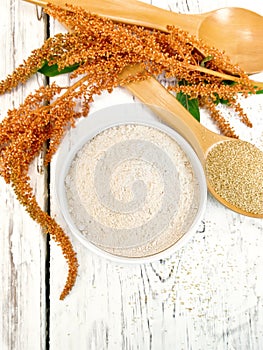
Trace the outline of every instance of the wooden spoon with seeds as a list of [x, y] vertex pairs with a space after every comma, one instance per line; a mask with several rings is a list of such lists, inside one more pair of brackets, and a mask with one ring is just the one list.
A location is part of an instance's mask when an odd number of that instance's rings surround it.
[[44, 7], [49, 3], [59, 6], [63, 8], [68, 8], [65, 4], [69, 4], [81, 7], [85, 10], [121, 22], [139, 25], [167, 32], [167, 25], [173, 25], [183, 29], [203, 40], [207, 45], [215, 47], [225, 52], [230, 58], [233, 64], [237, 64], [248, 74], [263, 71], [263, 47], [262, 43], [263, 31], [263, 16], [246, 9], [232, 7], [219, 9], [203, 14], [180, 14], [169, 11], [135, 0], [130, 0], [123, 2], [123, 0], [24, 0]]
[[[227, 207], [236, 212], [245, 215], [257, 218], [263, 218], [263, 152], [248, 142], [236, 139], [229, 138], [215, 133], [209, 130], [196, 121], [192, 116], [157, 80], [152, 77], [146, 79], [138, 82], [132, 82], [125, 86], [131, 93], [137, 97], [156, 113], [156, 115], [169, 126], [179, 132], [191, 145], [197, 154], [203, 166], [207, 180], [208, 188], [211, 193], [216, 199]], [[128, 67], [121, 73], [119, 79], [121, 85], [124, 78], [143, 72], [141, 66], [137, 65], [138, 66]]]

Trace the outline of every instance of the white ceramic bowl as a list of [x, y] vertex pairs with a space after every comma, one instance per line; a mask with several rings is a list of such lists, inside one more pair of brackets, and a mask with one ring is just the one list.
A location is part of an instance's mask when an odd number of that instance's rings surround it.
[[[184, 245], [194, 234], [203, 216], [206, 207], [207, 195], [207, 189], [205, 176], [201, 165], [195, 153], [189, 144], [176, 132], [159, 121], [157, 117], [150, 110], [147, 106], [139, 103], [126, 103], [105, 108], [93, 113], [89, 116], [78, 121], [75, 128], [71, 129], [64, 138], [57, 153], [57, 157], [55, 173], [55, 189], [57, 202], [65, 221], [73, 235], [77, 237], [79, 241], [92, 251], [101, 256], [120, 262], [142, 262], [151, 261], [167, 257]], [[194, 203], [195, 209], [191, 208], [187, 214], [187, 224], [180, 239], [175, 239], [174, 242], [165, 244], [159, 249], [155, 247], [155, 250], [149, 249], [149, 241], [155, 241], [150, 246], [157, 245], [163, 241], [161, 234], [159, 238], [155, 236], [149, 239], [149, 232], [144, 232], [144, 239], [136, 248], [136, 241], [129, 233], [123, 249], [111, 247], [106, 249], [100, 244], [96, 244], [83, 233], [76, 222], [69, 207], [67, 191], [66, 192], [65, 181], [72, 163], [80, 149], [97, 135], [109, 128], [120, 125], [127, 125], [127, 124], [148, 126], [169, 135], [184, 152], [191, 165], [195, 180], [198, 184], [195, 188]], [[99, 232], [92, 232], [94, 239], [99, 238]], [[134, 250], [140, 250], [140, 254], [126, 253]]]

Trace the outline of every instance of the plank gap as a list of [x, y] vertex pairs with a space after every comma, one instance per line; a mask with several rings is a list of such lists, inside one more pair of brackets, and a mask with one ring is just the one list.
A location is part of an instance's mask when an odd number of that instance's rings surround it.
[[[48, 350], [50, 349], [50, 262], [50, 254], [51, 256], [50, 249], [50, 239], [51, 239], [49, 234], [47, 234], [46, 245], [46, 257], [45, 274], [46, 284], [45, 282], [46, 290], [46, 340], [45, 349]], [[46, 209], [48, 214], [51, 215], [51, 206], [50, 183], [50, 172], [51, 174], [50, 163], [47, 167], [47, 207]], [[47, 15], [45, 15], [46, 37], [47, 40], [50, 36], [50, 17]], [[46, 77], [46, 84], [49, 85], [50, 81], [49, 77]], [[49, 146], [49, 142], [48, 141], [46, 144], [46, 150]]]

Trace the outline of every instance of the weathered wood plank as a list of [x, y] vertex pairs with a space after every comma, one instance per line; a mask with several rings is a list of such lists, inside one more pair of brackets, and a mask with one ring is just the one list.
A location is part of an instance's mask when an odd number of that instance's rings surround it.
[[[242, 350], [253, 349], [258, 350], [262, 348], [263, 340], [263, 286], [262, 282], [263, 254], [261, 249], [263, 241], [263, 227], [262, 220], [256, 220], [238, 215], [228, 210], [209, 197], [205, 216], [195, 236], [188, 244], [169, 259], [150, 264], [132, 265], [119, 264], [105, 260], [91, 253], [72, 237], [73, 243], [78, 255], [80, 265], [78, 281], [71, 294], [62, 302], [58, 300], [66, 272], [66, 267], [59, 248], [52, 243], [51, 250], [51, 273], [50, 350], [65, 349], [114, 350], [119, 349], [162, 350], [237, 349]], [[168, 1], [154, 0], [153, 4], [176, 11], [195, 13], [225, 6], [244, 6], [262, 12], [260, 1], [256, 1], [251, 4], [246, 1], [226, 1], [187, 0]], [[246, 130], [237, 122], [237, 127], [242, 137], [255, 143], [262, 148], [262, 118], [263, 100], [260, 95], [244, 103], [254, 123], [254, 130]], [[107, 105], [131, 101], [128, 95], [117, 90], [112, 97], [107, 95], [101, 96], [94, 104], [94, 110]], [[67, 231], [54, 196], [54, 168], [52, 168], [51, 179], [51, 205], [53, 214]], [[201, 122], [214, 129], [214, 127], [203, 113]], [[52, 33], [62, 29], [54, 22]]]
[[[45, 349], [46, 316], [45, 301], [45, 272], [46, 250], [46, 240], [37, 224], [33, 222], [14, 197], [13, 192], [4, 182], [1, 177], [0, 182], [0, 272], [1, 279], [0, 290], [0, 348], [4, 350], [18, 349], [27, 350]], [[33, 49], [41, 45], [45, 36], [45, 22], [37, 18], [36, 8], [21, 1], [11, 0], [2, 0], [0, 7], [0, 44], [1, 50], [0, 79], [4, 79], [17, 66], [26, 58]], [[18, 105], [29, 92], [43, 83], [42, 77], [33, 78], [25, 87], [20, 87], [11, 93], [0, 97], [0, 119], [4, 118], [8, 109]], [[46, 206], [47, 201], [46, 182], [46, 177], [41, 165], [40, 157], [33, 165], [31, 171], [32, 182], [38, 199], [42, 206]]]

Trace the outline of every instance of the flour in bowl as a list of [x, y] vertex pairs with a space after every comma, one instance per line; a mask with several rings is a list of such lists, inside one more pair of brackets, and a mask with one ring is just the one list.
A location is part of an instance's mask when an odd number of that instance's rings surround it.
[[78, 152], [72, 162], [65, 180], [65, 185], [69, 212], [75, 224], [82, 236], [98, 247], [115, 255], [129, 257], [143, 257], [156, 254], [168, 248], [180, 240], [192, 223], [198, 209], [199, 191], [199, 185], [190, 162], [185, 153], [175, 140], [165, 132], [154, 127], [140, 124], [130, 123], [111, 127], [102, 131], [86, 143]]

